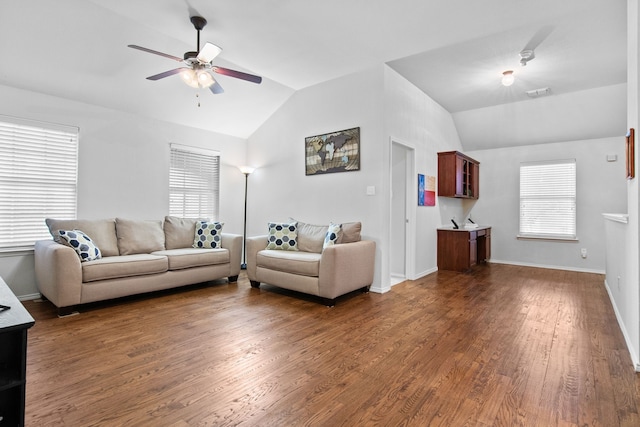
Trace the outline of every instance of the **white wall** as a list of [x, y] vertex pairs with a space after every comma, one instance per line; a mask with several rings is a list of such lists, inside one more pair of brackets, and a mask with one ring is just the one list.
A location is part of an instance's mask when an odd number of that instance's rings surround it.
[[[444, 151], [463, 150], [452, 117], [445, 109], [391, 68], [385, 66], [385, 116], [386, 130], [392, 140], [398, 141], [415, 149], [416, 174], [437, 177], [437, 152]], [[420, 277], [436, 270], [437, 266], [436, 239], [436, 228], [442, 225], [450, 225], [450, 218], [462, 219], [464, 215], [464, 206], [461, 200], [442, 197], [437, 197], [436, 207], [417, 207], [417, 194], [416, 201], [413, 205], [415, 210], [415, 229], [414, 272], [409, 272], [408, 276]]]
[[640, 11], [637, 0], [628, 0], [627, 5], [628, 58], [627, 67], [628, 92], [627, 101], [627, 127], [636, 130], [634, 158], [636, 177], [627, 181], [626, 190], [628, 223], [624, 224], [607, 222], [609, 249], [608, 254], [606, 285], [619, 323], [626, 340], [636, 371], [640, 371], [640, 239], [639, 234], [640, 226], [639, 167], [640, 144], [638, 144], [640, 117], [639, 101], [640, 97], [640, 56], [638, 50], [640, 46]]
[[[626, 328], [631, 338], [630, 345], [634, 351], [636, 356], [640, 358], [640, 187], [639, 183], [640, 177], [640, 145], [639, 141], [640, 135], [640, 110], [639, 106], [640, 94], [640, 10], [637, 0], [628, 0], [628, 83], [629, 87], [628, 96], [627, 128], [635, 128], [635, 179], [628, 181], [627, 188], [627, 198], [629, 221], [628, 239], [626, 243], [628, 260], [626, 274], [629, 284], [621, 298], [615, 302], [629, 300], [631, 307], [629, 314], [625, 319]], [[640, 372], [640, 360], [636, 359], [636, 370]]]
[[[624, 157], [624, 136], [618, 137], [487, 150], [471, 151], [466, 153], [480, 162], [480, 197], [471, 210], [471, 214], [475, 221], [492, 225], [492, 261], [517, 264], [597, 272], [605, 272], [605, 238], [602, 212], [626, 212]], [[575, 158], [577, 165], [577, 228], [578, 242], [517, 239], [519, 224], [519, 164], [523, 162]], [[610, 154], [617, 155], [617, 162], [608, 162], [605, 157]], [[581, 248], [587, 248], [587, 258], [583, 259], [580, 254]]]
[[[225, 222], [224, 231], [242, 234], [242, 224], [244, 177], [235, 166], [246, 163], [246, 140], [173, 124], [55, 97], [0, 85], [0, 114], [76, 126], [80, 127], [78, 185], [78, 218], [104, 218], [117, 216], [140, 219], [162, 219], [168, 212], [168, 199], [169, 143], [173, 142], [221, 151], [221, 170], [220, 219]], [[33, 254], [29, 252], [21, 254], [0, 254], [0, 274], [18, 297], [37, 294], [33, 270]]]

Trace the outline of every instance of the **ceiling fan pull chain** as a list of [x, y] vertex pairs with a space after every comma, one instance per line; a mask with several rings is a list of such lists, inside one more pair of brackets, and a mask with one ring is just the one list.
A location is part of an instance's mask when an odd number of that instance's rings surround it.
[[200, 94], [196, 93], [196, 98], [198, 102], [197, 101], [197, 106], [199, 107], [201, 106], [200, 104], [199, 95]]

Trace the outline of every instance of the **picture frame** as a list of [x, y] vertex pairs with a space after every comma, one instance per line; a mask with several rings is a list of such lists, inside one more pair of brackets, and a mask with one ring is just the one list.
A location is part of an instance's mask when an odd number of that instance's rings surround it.
[[331, 173], [356, 171], [360, 170], [360, 127], [353, 128], [319, 135], [305, 137], [305, 176], [318, 175]]
[[418, 206], [435, 206], [436, 195], [435, 186], [435, 176], [426, 176], [422, 174], [418, 174]]
[[630, 128], [626, 135], [626, 175], [627, 179], [633, 179], [635, 176], [635, 144], [634, 129]]

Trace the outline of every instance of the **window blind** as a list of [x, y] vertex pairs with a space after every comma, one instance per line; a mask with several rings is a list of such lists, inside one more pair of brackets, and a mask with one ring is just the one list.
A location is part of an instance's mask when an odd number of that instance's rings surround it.
[[171, 144], [170, 175], [170, 215], [187, 218], [208, 218], [212, 220], [218, 220], [219, 210], [219, 152], [200, 149], [193, 147]]
[[520, 218], [519, 237], [555, 238], [560, 239], [576, 239], [576, 164], [575, 159], [567, 160], [521, 163], [520, 168]]
[[78, 127], [44, 123], [4, 116], [0, 117], [0, 249], [14, 249], [33, 246], [36, 240], [51, 238], [45, 223], [47, 217], [71, 219], [76, 217], [77, 179]]

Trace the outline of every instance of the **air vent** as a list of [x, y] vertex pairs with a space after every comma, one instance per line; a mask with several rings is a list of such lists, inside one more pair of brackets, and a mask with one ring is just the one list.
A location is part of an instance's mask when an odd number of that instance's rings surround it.
[[546, 87], [548, 88], [544, 88], [527, 91], [525, 92], [528, 96], [532, 98], [536, 98], [549, 95], [551, 94], [550, 88]]

